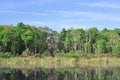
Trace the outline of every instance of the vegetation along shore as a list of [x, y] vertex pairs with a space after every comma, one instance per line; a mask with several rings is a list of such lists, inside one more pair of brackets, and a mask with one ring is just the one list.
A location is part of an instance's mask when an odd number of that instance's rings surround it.
[[68, 29], [63, 29], [62, 31], [58, 32], [51, 29], [46, 26], [44, 27], [37, 27], [26, 24], [24, 24], [21, 22], [16, 25], [17, 26], [9, 25], [0, 25], [0, 64], [3, 66], [11, 66], [11, 63], [13, 67], [19, 66], [19, 64], [22, 66], [28, 65], [31, 66], [35, 65], [38, 66], [47, 66], [48, 64], [52, 65], [51, 64], [58, 66], [55, 64], [58, 64], [62, 66], [65, 65], [63, 66], [88, 65], [97, 66], [98, 64], [101, 65], [106, 64], [104, 65], [108, 65], [115, 66], [113, 65], [119, 66], [120, 62], [119, 55], [120, 57], [120, 29], [117, 28], [113, 30], [110, 30], [106, 28], [102, 29], [104, 30], [99, 30], [95, 27], [86, 30], [82, 29], [72, 29], [74, 28]]

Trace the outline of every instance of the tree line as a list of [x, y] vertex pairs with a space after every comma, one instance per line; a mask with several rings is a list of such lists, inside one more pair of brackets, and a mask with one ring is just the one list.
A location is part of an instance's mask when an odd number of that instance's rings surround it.
[[86, 30], [79, 28], [81, 29], [62, 29], [61, 32], [58, 32], [48, 28], [49, 27], [37, 27], [29, 25], [24, 24], [21, 22], [16, 25], [17, 26], [9, 25], [0, 25], [0, 52], [6, 53], [4, 52], [10, 52], [15, 55], [22, 55], [24, 52], [28, 54], [43, 54], [47, 53], [51, 55], [56, 54], [54, 53], [59, 53], [59, 54], [63, 53], [65, 54], [71, 52], [71, 51], [75, 53], [78, 52], [82, 54], [105, 54], [109, 53], [114, 54], [120, 54], [120, 30], [119, 28], [113, 29], [115, 30], [110, 30], [106, 28], [102, 29], [104, 30], [99, 30], [95, 27]]

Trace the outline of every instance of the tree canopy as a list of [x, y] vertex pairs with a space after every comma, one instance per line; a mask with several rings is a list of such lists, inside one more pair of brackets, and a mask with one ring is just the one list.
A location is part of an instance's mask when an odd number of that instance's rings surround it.
[[15, 55], [21, 55], [26, 49], [29, 50], [30, 54], [43, 54], [48, 53], [51, 55], [53, 55], [55, 53], [59, 53], [64, 52], [65, 54], [71, 52], [71, 51], [75, 53], [78, 52], [84, 54], [105, 54], [109, 53], [114, 54], [120, 54], [120, 30], [119, 28], [113, 29], [115, 30], [110, 30], [106, 28], [102, 29], [104, 30], [99, 30], [95, 27], [91, 28], [87, 30], [81, 29], [62, 29], [62, 31], [60, 32], [58, 32], [48, 28], [49, 27], [37, 27], [29, 25], [24, 24], [21, 22], [16, 25], [17, 26], [9, 25], [0, 25], [0, 52], [10, 52]]

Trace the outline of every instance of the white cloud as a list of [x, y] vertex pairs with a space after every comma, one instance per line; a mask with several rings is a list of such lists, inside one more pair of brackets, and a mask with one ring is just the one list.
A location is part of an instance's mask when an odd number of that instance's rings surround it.
[[71, 19], [73, 20], [74, 18], [74, 21], [77, 20], [83, 21], [81, 20], [85, 21], [86, 19], [86, 21], [90, 20], [91, 21], [101, 21], [105, 20], [110, 21], [120, 21], [120, 15], [116, 15], [103, 13], [94, 12], [80, 11], [71, 11], [57, 10], [51, 10], [50, 13], [53, 14], [57, 15], [66, 19], [72, 20]]
[[0, 14], [1, 13], [14, 14], [19, 14], [23, 15], [21, 14], [26, 15], [34, 15], [43, 16], [47, 16], [47, 13], [34, 12], [30, 12], [20, 11], [8, 10], [0, 10]]
[[59, 15], [63, 17], [70, 17], [77, 16], [86, 15], [90, 15], [91, 13], [92, 12], [79, 11], [71, 11], [59, 10], [50, 10], [52, 11], [47, 11], [57, 15]]
[[50, 4], [58, 1], [54, 0], [11, 0], [3, 1], [5, 0], [1, 1], [0, 2], [0, 9], [10, 9], [21, 8], [35, 6], [37, 5], [42, 6], [47, 6], [47, 4]]
[[[49, 15], [50, 17], [52, 13], [52, 17], [55, 13], [55, 15], [60, 16], [56, 18], [58, 19], [55, 18], [55, 21], [54, 19], [47, 21], [41, 21], [43, 20], [39, 21], [28, 21], [27, 23], [35, 25], [45, 26], [49, 26], [53, 28], [53, 27], [58, 30], [61, 30], [63, 28], [69, 29], [73, 27], [74, 28], [78, 28], [89, 29], [90, 27], [99, 26], [94, 23], [99, 22], [100, 22], [101, 25], [101, 23], [105, 25], [102, 26], [106, 26], [107, 24], [107, 22], [112, 21], [116, 22], [120, 22], [120, 15], [116, 15], [101, 13], [92, 12], [80, 11], [72, 11], [56, 10], [50, 10], [52, 11], [47, 11], [47, 12]], [[106, 23], [106, 24], [104, 23], [105, 21]], [[58, 18], [60, 17], [60, 19]]]
[[93, 7], [98, 7], [109, 8], [120, 9], [119, 1], [118, 3], [107, 1], [109, 2], [103, 1], [99, 2], [86, 3], [80, 2], [82, 3], [75, 3], [78, 5], [88, 6]]

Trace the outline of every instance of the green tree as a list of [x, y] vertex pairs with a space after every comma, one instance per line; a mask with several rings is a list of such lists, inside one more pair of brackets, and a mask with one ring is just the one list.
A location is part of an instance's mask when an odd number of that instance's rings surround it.
[[72, 29], [71, 34], [72, 41], [73, 45], [74, 49], [73, 47], [74, 51], [80, 50], [82, 53], [84, 51], [84, 47], [85, 39], [85, 34], [84, 36], [85, 32], [83, 29]]
[[9, 30], [2, 30], [4, 31], [0, 32], [0, 41], [2, 45], [2, 51], [5, 52], [7, 51], [5, 50], [7, 50], [9, 46], [8, 46], [11, 40], [12, 34], [13, 33]]
[[[86, 45], [88, 45], [86, 46], [86, 51], [88, 51], [88, 53], [95, 53], [94, 49], [93, 44], [95, 44], [96, 43], [96, 39], [97, 39], [98, 32], [99, 32], [98, 29], [94, 27], [94, 28], [90, 28], [89, 30], [86, 31]], [[88, 50], [87, 50], [88, 49]]]
[[61, 32], [59, 34], [59, 39], [58, 44], [59, 50], [64, 50], [65, 52], [65, 46], [64, 45], [66, 37], [67, 32], [64, 27]]
[[[15, 48], [16, 52], [17, 53], [21, 54], [23, 52], [24, 48], [24, 43], [22, 39], [21, 40], [21, 36], [25, 31], [25, 24], [24, 24], [21, 22], [20, 21], [17, 25], [16, 27], [15, 25], [14, 32], [14, 39], [15, 43], [14, 41], [11, 48], [13, 48], [13, 51]], [[16, 49], [17, 49], [17, 50], [16, 51]]]
[[32, 31], [28, 30], [21, 35], [21, 38], [24, 42], [27, 50], [29, 44], [31, 43], [33, 39], [33, 35]]

